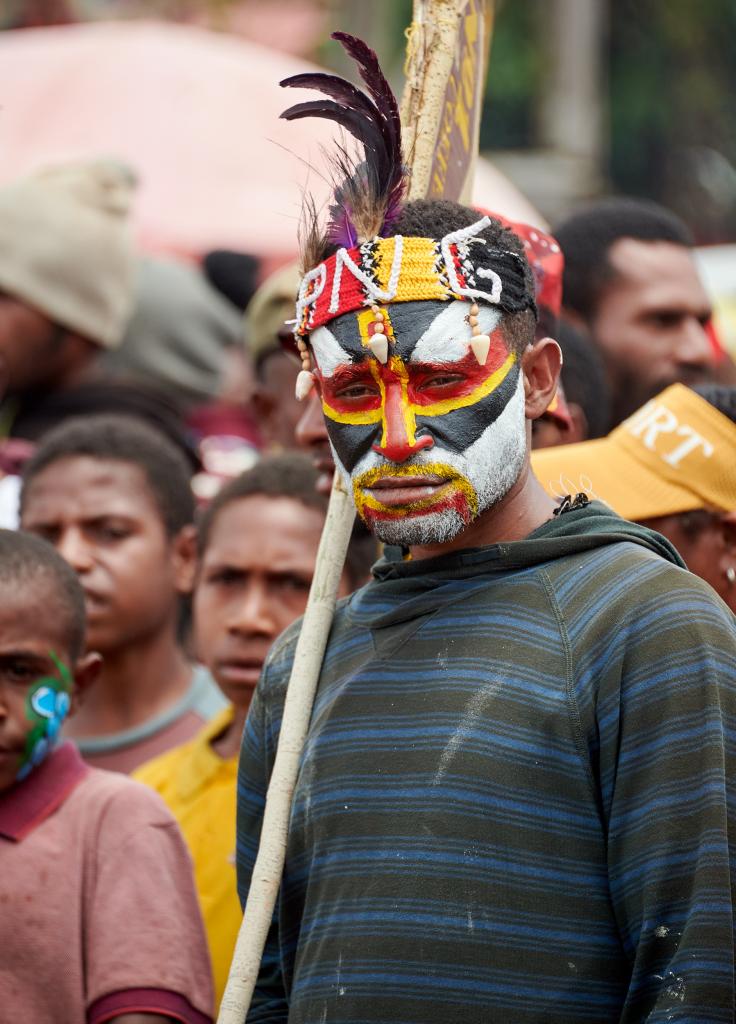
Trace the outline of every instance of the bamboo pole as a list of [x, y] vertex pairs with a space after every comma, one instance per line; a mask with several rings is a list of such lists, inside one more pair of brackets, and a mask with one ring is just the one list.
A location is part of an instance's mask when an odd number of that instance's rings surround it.
[[[258, 976], [261, 958], [276, 906], [286, 852], [291, 802], [336, 602], [336, 597], [355, 514], [352, 502], [336, 472], [316, 563], [315, 574], [296, 650], [286, 697], [277, 751], [267, 794], [259, 847], [248, 896], [217, 1024], [244, 1024]], [[402, 101], [402, 119], [406, 160], [412, 171], [409, 199], [435, 195], [464, 200], [472, 184], [492, 0], [414, 0], [414, 19], [408, 35], [407, 83]]]
[[406, 83], [401, 106], [404, 148], [411, 170], [409, 198], [447, 198], [466, 203], [471, 201], [474, 171], [478, 148], [480, 121], [493, 25], [493, 3], [489, 0], [414, 0], [413, 21], [407, 33]]

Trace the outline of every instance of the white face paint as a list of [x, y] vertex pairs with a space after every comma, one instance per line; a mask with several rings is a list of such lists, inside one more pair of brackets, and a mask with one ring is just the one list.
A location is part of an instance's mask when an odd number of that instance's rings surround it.
[[327, 326], [322, 326], [314, 331], [310, 336], [310, 342], [317, 366], [323, 377], [332, 377], [338, 368], [351, 362], [351, 355], [340, 344], [335, 336]]
[[[410, 356], [410, 363], [458, 362], [468, 355], [468, 343], [473, 333], [468, 321], [470, 305], [466, 302], [457, 300], [448, 304], [419, 338]], [[480, 332], [490, 336], [500, 323], [501, 313], [497, 308], [481, 304], [478, 307], [478, 324]]]
[[[514, 394], [496, 420], [492, 422], [475, 442], [461, 452], [437, 446], [419, 453], [403, 466], [427, 466], [441, 464], [451, 468], [459, 479], [470, 484], [477, 500], [476, 518], [504, 498], [521, 474], [527, 455], [524, 381], [520, 373]], [[408, 547], [415, 545], [441, 544], [451, 541], [468, 526], [468, 521], [453, 507], [418, 515], [407, 514], [399, 518], [372, 521], [371, 528], [383, 543]], [[349, 492], [353, 494], [353, 482], [366, 472], [385, 466], [386, 460], [376, 452], [366, 454], [350, 474], [342, 465], [333, 446], [333, 457]]]

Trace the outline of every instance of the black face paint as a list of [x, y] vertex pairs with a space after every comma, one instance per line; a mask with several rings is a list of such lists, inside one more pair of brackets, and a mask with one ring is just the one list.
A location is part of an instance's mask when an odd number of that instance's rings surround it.
[[[425, 451], [435, 446], [461, 454], [498, 418], [516, 389], [520, 370], [497, 327], [493, 333], [493, 349], [484, 366], [480, 366], [468, 347], [473, 332], [467, 315], [460, 320], [458, 314], [471, 305], [458, 303], [447, 322], [449, 358], [442, 360], [442, 334], [437, 332], [425, 345], [432, 361], [410, 361], [419, 341], [449, 307], [443, 302], [407, 302], [385, 307], [390, 342], [387, 363], [381, 364], [368, 346], [366, 311], [337, 318], [330, 326], [332, 352], [322, 349], [324, 361], [331, 360], [328, 374], [322, 379], [327, 431], [342, 466], [349, 474], [372, 449], [394, 462], [407, 461], [416, 449]], [[401, 436], [401, 444], [391, 443], [392, 437]], [[339, 352], [345, 352], [344, 362], [340, 363]], [[319, 339], [315, 351], [319, 357]]]

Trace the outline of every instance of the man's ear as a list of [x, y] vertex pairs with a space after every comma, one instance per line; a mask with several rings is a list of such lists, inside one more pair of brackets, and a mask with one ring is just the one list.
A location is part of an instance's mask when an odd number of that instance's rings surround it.
[[74, 685], [71, 697], [70, 715], [74, 714], [84, 700], [86, 692], [99, 676], [103, 661], [102, 656], [96, 652], [88, 652], [76, 661], [73, 672]]
[[535, 420], [545, 412], [555, 395], [562, 363], [562, 354], [559, 346], [552, 338], [546, 337], [536, 342], [525, 350], [521, 359], [521, 366], [524, 380], [525, 400], [525, 414], [527, 419]]
[[192, 525], [187, 525], [177, 534], [173, 541], [173, 560], [175, 584], [177, 591], [181, 594], [189, 594], [193, 591], [196, 573], [197, 560], [196, 527]]

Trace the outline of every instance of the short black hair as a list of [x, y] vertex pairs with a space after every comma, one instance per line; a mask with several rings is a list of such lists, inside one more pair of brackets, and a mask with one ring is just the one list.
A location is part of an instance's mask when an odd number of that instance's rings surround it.
[[236, 501], [252, 496], [285, 497], [298, 501], [325, 514], [327, 507], [327, 497], [316, 490], [318, 473], [307, 456], [296, 452], [291, 452], [265, 457], [224, 486], [205, 510], [197, 524], [197, 549], [200, 557], [204, 554], [209, 542], [215, 521], [224, 508]]
[[562, 307], [573, 311], [589, 322], [594, 316], [598, 301], [604, 286], [616, 276], [608, 258], [609, 250], [619, 239], [628, 238], [646, 242], [667, 242], [689, 248], [693, 246], [693, 238], [685, 223], [670, 211], [656, 203], [642, 199], [608, 197], [572, 214], [552, 231], [562, 250], [564, 259]]
[[718, 411], [736, 424], [736, 389], [716, 384], [701, 384], [691, 389], [707, 401]]
[[610, 427], [611, 410], [610, 389], [603, 359], [589, 336], [571, 325], [567, 320], [559, 319], [556, 338], [563, 354], [561, 377], [565, 398], [581, 407], [585, 415], [588, 428], [588, 439], [600, 438], [606, 435]]
[[57, 597], [57, 607], [52, 610], [39, 609], [39, 616], [61, 612], [66, 618], [66, 626], [70, 655], [74, 661], [84, 652], [86, 621], [84, 592], [74, 571], [49, 543], [33, 535], [0, 528], [0, 583], [11, 587], [14, 592], [28, 584], [41, 584], [47, 595]]
[[22, 515], [32, 481], [43, 470], [53, 463], [69, 457], [90, 457], [101, 461], [129, 463], [138, 467], [144, 475], [168, 536], [172, 537], [194, 520], [194, 499], [190, 484], [191, 468], [182, 452], [159, 431], [131, 417], [102, 415], [73, 418], [65, 421], [46, 435], [24, 469], [20, 505]]
[[[483, 215], [479, 211], [450, 200], [436, 199], [421, 199], [406, 203], [390, 231], [388, 237], [398, 234], [439, 239], [452, 232], [475, 224]], [[519, 355], [533, 341], [537, 319], [535, 299], [536, 293], [534, 277], [528, 262], [523, 244], [513, 230], [494, 217], [489, 216], [490, 224], [476, 236], [485, 240], [494, 248], [510, 252], [519, 258], [524, 269], [525, 289], [531, 300], [532, 307], [519, 312], [503, 314], [504, 335], [511, 349]]]
[[[236, 501], [249, 497], [262, 495], [275, 498], [289, 498], [326, 514], [328, 502], [327, 496], [315, 490], [319, 474], [308, 457], [301, 453], [291, 452], [265, 457], [226, 485], [216, 496], [199, 519], [197, 531], [197, 543], [198, 557], [202, 557], [207, 548], [215, 521], [224, 508]], [[352, 587], [362, 584], [368, 577], [372, 565], [377, 559], [376, 541], [358, 520], [354, 527], [346, 558], [346, 572]]]

